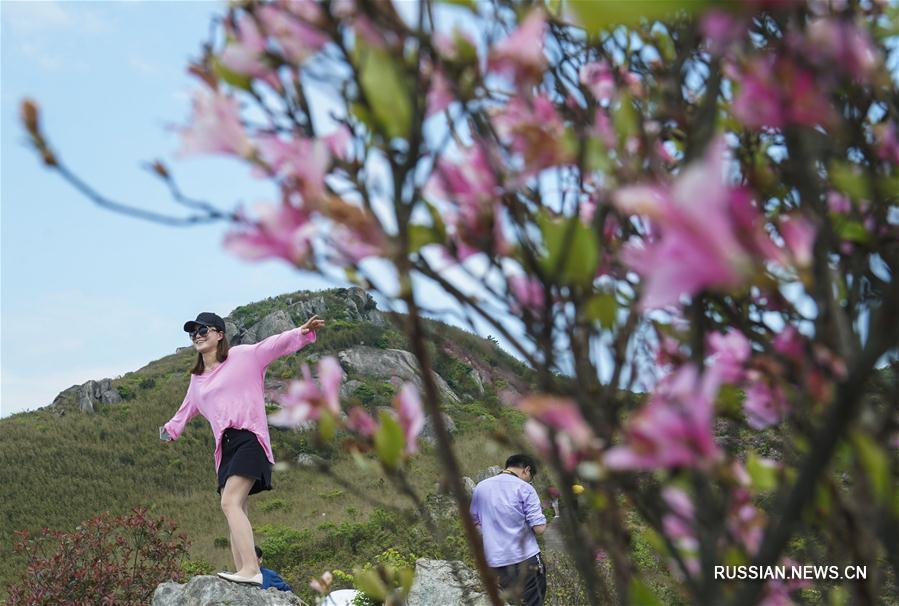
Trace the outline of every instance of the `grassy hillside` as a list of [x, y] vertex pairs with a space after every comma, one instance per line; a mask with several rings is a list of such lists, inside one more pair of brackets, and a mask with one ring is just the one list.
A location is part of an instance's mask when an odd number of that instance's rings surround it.
[[[97, 406], [97, 413], [88, 414], [66, 405], [15, 415], [1, 421], [0, 479], [5, 491], [0, 523], [0, 587], [6, 588], [23, 567], [11, 554], [12, 532], [18, 529], [68, 529], [101, 512], [124, 513], [137, 504], [149, 507], [152, 513], [173, 518], [192, 540], [190, 570], [196, 572], [228, 569], [231, 565], [226, 524], [219, 508], [212, 457], [214, 442], [206, 420], [197, 416], [176, 443], [160, 443], [157, 430], [177, 409], [187, 388], [194, 352], [184, 351], [157, 360], [112, 382], [125, 400], [119, 404]], [[275, 491], [250, 498], [250, 513], [260, 541], [271, 555], [268, 564], [280, 568], [286, 579], [302, 590], [310, 576], [334, 567], [348, 570], [371, 561], [390, 546], [407, 554], [464, 557], [461, 535], [450, 521], [445, 529], [454, 538], [437, 547], [411, 515], [409, 502], [398, 496], [378, 473], [363, 469], [339, 449], [339, 438], [331, 445], [316, 445], [313, 433], [272, 428], [272, 438], [276, 461], [292, 462], [302, 452], [316, 453], [332, 461], [335, 474], [377, 502], [355, 495], [331, 479], [296, 465], [274, 472]], [[496, 383], [503, 386], [500, 374], [529, 381], [527, 369], [493, 343], [439, 322], [429, 322], [434, 367], [462, 400], [448, 409], [457, 426], [456, 443], [465, 474], [474, 475], [488, 466], [500, 463], [507, 453], [485, 447], [485, 434], [500, 427], [518, 431], [521, 416], [500, 404], [496, 388], [489, 384], [482, 395], [471, 377], [471, 366], [449, 352], [463, 351], [479, 365], [496, 370]], [[316, 343], [271, 365], [268, 378], [287, 379], [295, 376], [300, 364], [360, 343], [383, 348], [407, 348], [401, 332], [392, 326], [393, 316], [380, 326], [344, 314], [345, 290], [323, 292], [328, 324]], [[369, 408], [390, 404], [395, 388], [386, 380], [349, 373], [348, 379], [361, 383], [348, 399]], [[241, 327], [251, 325], [274, 311], [285, 309], [303, 295], [293, 294], [237, 309], [232, 317]], [[410, 477], [423, 497], [441, 477], [436, 458], [425, 447], [425, 454], [413, 462]]]

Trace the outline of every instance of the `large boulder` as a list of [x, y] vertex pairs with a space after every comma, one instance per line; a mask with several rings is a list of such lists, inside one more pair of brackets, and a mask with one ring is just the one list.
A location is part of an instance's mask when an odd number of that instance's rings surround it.
[[503, 468], [499, 466], [491, 466], [486, 469], [478, 473], [477, 480], [477, 484], [484, 480], [491, 477], [497, 475], [502, 472]]
[[98, 381], [92, 380], [82, 385], [73, 386], [58, 394], [51, 405], [61, 409], [73, 407], [81, 411], [90, 413], [95, 412], [98, 404], [115, 404], [122, 401], [122, 397], [116, 388], [112, 386], [111, 379], [103, 379]]
[[445, 605], [486, 606], [490, 604], [489, 599], [481, 591], [480, 581], [476, 574], [459, 561], [419, 559], [416, 564], [414, 581], [406, 602], [407, 606], [440, 606]]
[[283, 310], [279, 310], [267, 315], [260, 321], [255, 324], [242, 335], [240, 339], [241, 344], [250, 344], [257, 343], [270, 336], [290, 330], [296, 327], [288, 313]]
[[184, 584], [169, 582], [160, 584], [153, 594], [151, 606], [231, 606], [235, 605], [248, 606], [300, 606], [304, 604], [295, 594], [271, 588], [266, 590], [256, 587], [229, 582], [214, 576], [196, 576]]
[[[424, 392], [423, 383], [420, 377], [417, 360], [412, 352], [396, 349], [383, 349], [360, 345], [339, 352], [338, 357], [341, 363], [351, 368], [360, 374], [384, 379], [390, 381], [398, 389], [404, 382], [411, 382], [416, 385], [420, 393]], [[432, 375], [436, 383], [440, 398], [446, 403], [459, 403], [459, 398], [442, 378], [436, 373], [432, 371]]]

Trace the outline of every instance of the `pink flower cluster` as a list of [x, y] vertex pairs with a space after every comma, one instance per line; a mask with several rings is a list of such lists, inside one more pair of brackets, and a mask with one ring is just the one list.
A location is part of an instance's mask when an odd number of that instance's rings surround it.
[[553, 458], [554, 450], [564, 468], [571, 470], [598, 445], [596, 436], [573, 400], [557, 396], [541, 395], [530, 395], [518, 403], [518, 408], [528, 415], [529, 419], [525, 422], [524, 433], [544, 458]]
[[[352, 407], [346, 417], [342, 415], [339, 393], [344, 374], [336, 358], [330, 356], [320, 359], [317, 367], [318, 385], [314, 380], [307, 364], [302, 367], [303, 379], [290, 382], [286, 394], [280, 399], [281, 409], [268, 416], [272, 425], [287, 427], [302, 427], [320, 419], [323, 414], [327, 414], [339, 425], [369, 441], [380, 428], [380, 424], [364, 409], [358, 406]], [[412, 383], [404, 383], [394, 400], [392, 413], [403, 430], [404, 440], [404, 451], [408, 456], [418, 452], [417, 439], [425, 426], [425, 416], [417, 388]]]
[[700, 377], [695, 365], [687, 364], [666, 377], [658, 385], [647, 403], [626, 422], [624, 444], [608, 449], [602, 457], [606, 467], [612, 470], [652, 470], [664, 468], [686, 467], [707, 468], [721, 457], [721, 452], [714, 440], [712, 421], [714, 401], [719, 389], [719, 379], [714, 372], [706, 372]]
[[760, 214], [753, 204], [748, 190], [726, 186], [724, 179], [724, 141], [720, 139], [711, 145], [704, 160], [688, 166], [670, 186], [640, 185], [621, 188], [611, 198], [618, 210], [626, 215], [644, 215], [651, 220], [651, 229], [642, 242], [628, 244], [621, 255], [627, 265], [646, 279], [640, 307], [647, 309], [678, 303], [682, 296], [691, 296], [705, 289], [728, 290], [742, 286], [750, 280], [765, 259], [780, 259], [779, 251], [762, 227]]

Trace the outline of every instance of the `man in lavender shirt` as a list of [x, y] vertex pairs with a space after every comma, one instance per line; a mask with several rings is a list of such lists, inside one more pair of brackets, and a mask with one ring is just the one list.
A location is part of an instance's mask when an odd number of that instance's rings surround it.
[[538, 471], [534, 458], [525, 454], [515, 454], [508, 458], [502, 472], [479, 483], [473, 492], [470, 513], [481, 532], [487, 561], [497, 574], [500, 587], [506, 594], [506, 599], [513, 603], [520, 603], [524, 606], [542, 606], [546, 593], [546, 571], [535, 536], [543, 533], [547, 523], [536, 491], [530, 483]]

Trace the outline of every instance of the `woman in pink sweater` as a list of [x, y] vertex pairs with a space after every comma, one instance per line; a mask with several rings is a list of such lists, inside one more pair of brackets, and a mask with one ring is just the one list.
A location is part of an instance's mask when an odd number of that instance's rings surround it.
[[229, 347], [222, 318], [213, 313], [204, 312], [184, 325], [198, 354], [184, 401], [174, 416], [160, 430], [160, 438], [166, 441], [178, 439], [189, 421], [199, 413], [209, 421], [215, 440], [215, 459], [222, 510], [229, 526], [230, 542], [236, 573], [220, 572], [219, 576], [231, 581], [259, 585], [262, 579], [254, 549], [253, 530], [247, 515], [247, 499], [250, 494], [272, 489], [271, 470], [274, 463], [264, 403], [264, 377], [267, 366], [279, 357], [293, 353], [316, 340], [316, 331], [326, 323], [315, 315], [301, 326], [270, 337], [256, 344]]

